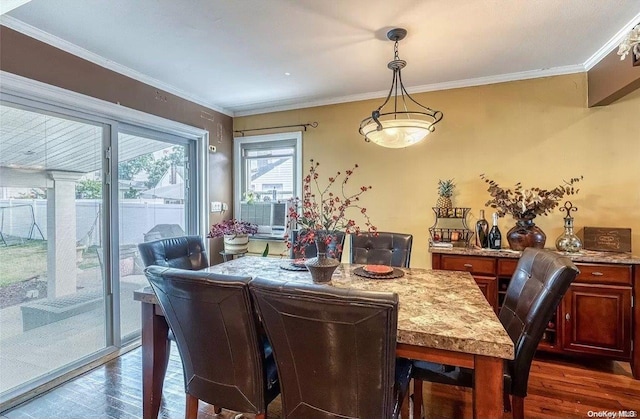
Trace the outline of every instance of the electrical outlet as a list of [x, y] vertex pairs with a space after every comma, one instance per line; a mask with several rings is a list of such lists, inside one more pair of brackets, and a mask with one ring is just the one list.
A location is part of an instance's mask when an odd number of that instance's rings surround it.
[[215, 201], [214, 203], [213, 200], [210, 204], [211, 208], [210, 209], [211, 212], [223, 212], [223, 204], [224, 203]]

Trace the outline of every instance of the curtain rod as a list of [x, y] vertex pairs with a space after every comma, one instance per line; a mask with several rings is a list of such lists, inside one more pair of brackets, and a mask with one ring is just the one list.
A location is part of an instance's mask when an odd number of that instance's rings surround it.
[[244, 136], [244, 133], [250, 131], [257, 131], [275, 129], [286, 128], [301, 127], [306, 131], [307, 131], [307, 127], [316, 128], [317, 128], [318, 124], [318, 122], [314, 122], [310, 123], [290, 125], [278, 126], [259, 128], [254, 129], [234, 130], [234, 133], [238, 133], [242, 136]]

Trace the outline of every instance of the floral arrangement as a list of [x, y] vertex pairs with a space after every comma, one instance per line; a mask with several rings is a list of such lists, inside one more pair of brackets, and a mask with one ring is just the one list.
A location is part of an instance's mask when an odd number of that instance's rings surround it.
[[481, 174], [480, 176], [489, 186], [488, 191], [492, 198], [484, 204], [495, 209], [500, 217], [510, 214], [516, 219], [532, 219], [539, 215], [546, 215], [554, 209], [565, 195], [576, 195], [580, 190], [573, 185], [583, 179], [583, 176], [572, 178], [568, 181], [564, 181], [560, 184], [552, 189], [543, 189], [535, 187], [529, 189], [525, 189], [520, 182], [516, 183], [514, 189], [506, 189], [501, 187], [494, 181]]
[[[368, 232], [376, 232], [377, 228], [372, 224], [365, 208], [359, 205], [360, 196], [372, 188], [371, 186], [361, 186], [356, 192], [350, 193], [346, 191], [349, 181], [354, 172], [358, 167], [357, 163], [343, 174], [339, 171], [333, 176], [328, 178], [328, 182], [325, 187], [320, 187], [318, 168], [320, 164], [311, 158], [309, 172], [303, 179], [303, 191], [302, 198], [298, 197], [291, 198], [288, 213], [288, 225], [299, 229], [303, 234], [299, 234], [295, 244], [290, 242], [288, 234], [284, 237], [288, 248], [294, 247], [294, 253], [302, 252], [307, 245], [315, 242], [318, 237], [330, 244], [333, 239], [332, 233], [343, 230], [346, 234], [353, 233], [358, 234], [363, 228], [358, 225], [354, 219], [348, 218], [347, 213], [356, 210], [364, 219], [364, 226]], [[338, 192], [333, 190], [339, 187]]]
[[624, 60], [628, 54], [633, 53], [638, 61], [640, 59], [640, 23], [634, 27], [621, 43], [618, 50], [617, 54], [621, 56], [621, 60]]
[[257, 233], [258, 229], [258, 225], [247, 222], [234, 219], [229, 219], [216, 224], [212, 225], [209, 233], [207, 237], [212, 238], [222, 237], [226, 235], [232, 235], [236, 236], [240, 235], [253, 234]]

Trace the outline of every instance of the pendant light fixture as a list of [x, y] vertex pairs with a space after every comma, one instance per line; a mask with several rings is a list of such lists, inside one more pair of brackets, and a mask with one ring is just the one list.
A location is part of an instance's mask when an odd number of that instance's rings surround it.
[[[372, 112], [371, 116], [363, 120], [360, 125], [359, 132], [365, 137], [365, 141], [372, 142], [384, 147], [393, 148], [401, 148], [410, 146], [421, 141], [430, 133], [434, 131], [436, 125], [443, 117], [443, 113], [421, 105], [409, 95], [402, 82], [401, 71], [406, 65], [406, 61], [399, 59], [398, 50], [398, 42], [406, 37], [407, 31], [401, 28], [394, 28], [387, 33], [387, 38], [394, 42], [394, 59], [388, 63], [388, 68], [393, 71], [393, 78], [390, 90], [383, 104]], [[393, 96], [393, 110], [383, 111], [383, 109], [389, 102]], [[408, 106], [413, 104], [419, 107], [415, 110], [409, 110]]]

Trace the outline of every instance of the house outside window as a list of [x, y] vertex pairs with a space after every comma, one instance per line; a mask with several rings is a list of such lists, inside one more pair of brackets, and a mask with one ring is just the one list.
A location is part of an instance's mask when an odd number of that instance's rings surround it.
[[234, 148], [234, 213], [236, 218], [258, 224], [259, 228], [259, 235], [278, 237], [284, 235], [286, 224], [286, 212], [289, 199], [300, 195], [302, 163], [301, 157], [302, 149], [302, 133], [298, 132], [244, 137], [235, 139]]

